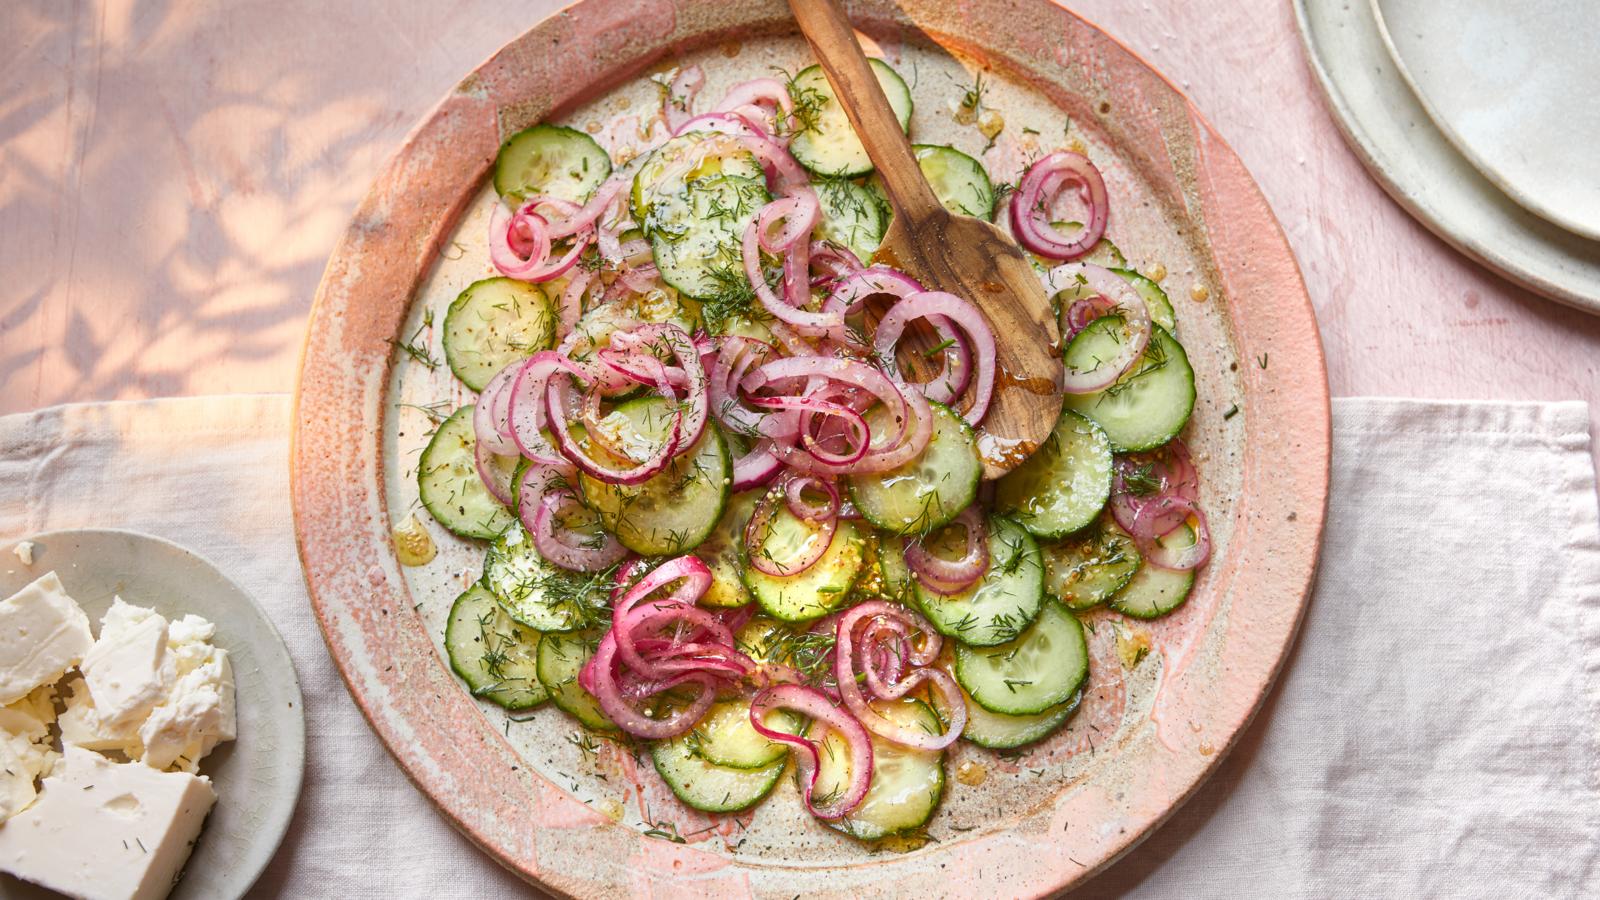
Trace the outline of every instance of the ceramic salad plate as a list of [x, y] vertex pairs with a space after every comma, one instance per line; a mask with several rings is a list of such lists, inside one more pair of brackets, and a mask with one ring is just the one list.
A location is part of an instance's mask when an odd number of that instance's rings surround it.
[[[244, 895], [270, 862], [285, 834], [299, 798], [306, 754], [303, 703], [296, 673], [280, 634], [253, 599], [205, 559], [164, 539], [118, 528], [51, 531], [30, 537], [32, 565], [22, 565], [9, 545], [0, 548], [0, 594], [7, 597], [47, 571], [56, 571], [68, 593], [77, 601], [97, 628], [114, 595], [174, 619], [193, 612], [216, 625], [215, 645], [227, 651], [235, 674], [238, 739], [222, 743], [202, 761], [200, 773], [212, 778], [218, 797], [171, 898], [236, 898]], [[20, 898], [50, 898], [59, 894], [0, 875], [0, 896]]]
[[[490, 172], [506, 139], [544, 121], [590, 137], [620, 170], [636, 159], [655, 118], [669, 119], [684, 72], [703, 74], [702, 105], [751, 79], [798, 72], [813, 61], [782, 3], [753, 0], [627, 4], [586, 0], [533, 28], [476, 70], [424, 121], [380, 178], [330, 262], [313, 311], [299, 387], [292, 466], [296, 532], [310, 592], [333, 657], [377, 735], [444, 815], [496, 860], [546, 889], [568, 895], [649, 895], [672, 889], [711, 896], [1043, 894], [1077, 884], [1130, 849], [1190, 795], [1247, 726], [1285, 659], [1305, 607], [1322, 528], [1328, 482], [1329, 418], [1325, 368], [1311, 307], [1283, 234], [1244, 167], [1174, 87], [1093, 26], [1044, 0], [968, 4], [868, 2], [849, 4], [852, 20], [903, 84], [912, 140], [949, 146], [1007, 179], [1055, 149], [1084, 153], [1103, 175], [1112, 210], [1106, 233], [1123, 250], [1114, 263], [1164, 286], [1193, 377], [1195, 399], [1183, 429], [1210, 524], [1211, 555], [1181, 607], [1148, 622], [1097, 609], [1082, 615], [1089, 672], [1078, 711], [1046, 739], [1008, 752], [957, 742], [944, 750], [938, 811], [891, 841], [860, 842], [808, 815], [795, 779], [784, 778], [761, 805], [737, 815], [696, 812], [675, 802], [705, 790], [673, 781], [658, 752], [594, 736], [561, 708], [475, 699], [446, 661], [459, 647], [445, 635], [479, 577], [488, 543], [454, 536], [476, 527], [443, 507], [423, 453], [476, 397], [457, 376], [488, 382], [493, 374], [445, 364], [445, 315], [465, 289], [507, 267], [505, 246], [490, 247], [490, 225], [509, 217]], [[701, 271], [655, 246], [655, 261], [681, 281]], [[589, 486], [583, 498], [603, 516], [605, 488]], [[705, 111], [689, 99], [675, 113]]]

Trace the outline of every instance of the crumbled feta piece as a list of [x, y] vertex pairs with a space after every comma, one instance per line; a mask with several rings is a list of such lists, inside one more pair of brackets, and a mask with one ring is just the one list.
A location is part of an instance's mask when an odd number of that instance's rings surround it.
[[81, 747], [68, 747], [62, 761], [43, 783], [38, 801], [0, 828], [0, 870], [68, 895], [96, 900], [158, 900], [168, 895], [217, 796], [207, 778], [184, 773], [163, 772], [134, 763], [116, 763]]
[[41, 685], [54, 684], [71, 667], [80, 663], [93, 644], [87, 616], [73, 599], [67, 595], [58, 577], [52, 570], [0, 603], [0, 706], [14, 703]]
[[144, 746], [142, 761], [149, 766], [164, 769], [176, 765], [185, 771], [197, 771], [199, 761], [221, 741], [236, 738], [233, 678], [226, 651], [210, 647], [210, 655], [204, 663], [180, 676], [166, 701], [156, 706], [139, 730], [139, 737]]
[[53, 685], [39, 687], [20, 701], [0, 709], [0, 822], [25, 809], [35, 800], [37, 778], [49, 774], [57, 754], [52, 748], [49, 727], [55, 717]]
[[100, 717], [112, 725], [141, 722], [168, 693], [176, 679], [176, 665], [168, 651], [169, 630], [167, 620], [150, 609], [131, 605], [117, 597], [102, 619], [99, 637], [84, 658], [80, 667]]
[[14, 546], [12, 552], [24, 566], [32, 566], [34, 562], [34, 556], [33, 552], [36, 545], [31, 541], [21, 541]]
[[140, 758], [143, 749], [138, 733], [140, 722], [114, 724], [104, 719], [97, 710], [92, 695], [81, 677], [73, 677], [67, 684], [68, 694], [65, 704], [65, 711], [58, 720], [63, 743], [100, 751], [119, 751], [132, 760]]

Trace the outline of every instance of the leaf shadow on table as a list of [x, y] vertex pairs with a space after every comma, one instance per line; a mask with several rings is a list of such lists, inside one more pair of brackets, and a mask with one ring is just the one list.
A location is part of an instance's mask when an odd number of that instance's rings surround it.
[[[448, 36], [432, 37], [451, 13], [442, 9], [387, 12], [388, 20], [356, 5], [250, 0], [226, 4], [177, 4], [164, 0], [100, 4], [20, 0], [7, 4], [0, 46], [0, 193], [0, 412], [77, 399], [289, 389], [308, 311], [322, 269], [362, 195], [411, 122], [449, 86], [404, 77], [421, 54], [461, 55]], [[488, 27], [465, 26], [474, 45]], [[294, 29], [274, 24], [285, 17], [300, 20]]]

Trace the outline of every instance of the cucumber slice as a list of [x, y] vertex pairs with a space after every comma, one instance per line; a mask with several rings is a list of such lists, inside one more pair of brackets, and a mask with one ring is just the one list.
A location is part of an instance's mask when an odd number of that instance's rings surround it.
[[499, 605], [492, 594], [480, 585], [474, 585], [455, 599], [446, 624], [444, 645], [451, 667], [466, 683], [474, 696], [491, 701], [508, 710], [523, 710], [539, 705], [549, 696], [536, 674], [536, 652], [540, 639], [539, 633], [512, 620]]
[[1111, 271], [1129, 282], [1144, 300], [1152, 320], [1158, 325], [1170, 332], [1176, 329], [1175, 312], [1164, 290], [1153, 280], [1131, 269], [1112, 267]]
[[[932, 402], [934, 421], [932, 440], [919, 457], [893, 470], [880, 474], [847, 476], [847, 486], [852, 501], [870, 523], [894, 534], [925, 534], [951, 521], [975, 499], [982, 472], [974, 432], [965, 420], [943, 404]], [[872, 434], [892, 428], [886, 408], [880, 404], [865, 413]]]
[[1080, 705], [1082, 696], [1081, 691], [1068, 702], [1036, 714], [1023, 716], [1006, 715], [988, 711], [967, 696], [967, 720], [962, 737], [978, 746], [996, 750], [1009, 750], [1039, 741], [1053, 733], [1068, 721]]
[[764, 768], [746, 769], [716, 765], [695, 754], [693, 742], [687, 736], [654, 744], [650, 751], [657, 771], [680, 801], [693, 808], [704, 812], [723, 813], [745, 809], [765, 798], [777, 782], [787, 763], [786, 758]]
[[966, 592], [949, 596], [938, 594], [917, 583], [914, 594], [917, 605], [940, 633], [972, 646], [995, 646], [1014, 639], [1039, 615], [1043, 593], [1043, 567], [1039, 548], [1033, 537], [1015, 523], [1002, 517], [992, 516], [988, 520], [990, 567], [982, 580]]
[[[758, 732], [751, 723], [749, 697], [715, 703], [693, 730], [686, 735], [694, 754], [715, 765], [741, 769], [764, 768], [785, 758], [787, 751], [786, 745], [769, 740]], [[768, 727], [793, 733], [801, 733], [801, 723], [796, 716], [784, 710], [773, 710], [767, 718]]]
[[[1163, 328], [1156, 324], [1143, 358], [1110, 387], [1095, 393], [1065, 395], [1064, 406], [1089, 418], [1102, 427], [1116, 452], [1130, 452], [1151, 449], [1169, 441], [1181, 431], [1191, 415], [1196, 396], [1194, 374], [1182, 345]], [[1110, 358], [1122, 334], [1122, 324], [1118, 316], [1105, 316], [1093, 321], [1072, 340], [1064, 354], [1066, 365], [1081, 370], [1092, 369], [1095, 359]]]
[[[788, 576], [768, 575], [745, 563], [744, 580], [762, 610], [774, 618], [788, 622], [810, 621], [832, 611], [845, 602], [865, 565], [868, 542], [864, 534], [851, 521], [840, 521], [828, 547], [820, 559], [804, 570]], [[819, 537], [818, 530], [798, 519], [781, 502], [769, 522], [759, 551], [780, 565], [799, 556], [802, 550]]]
[[[419, 460], [417, 472], [420, 499], [431, 515], [451, 532], [463, 537], [492, 540], [516, 522], [516, 516], [488, 492], [477, 470], [475, 458], [476, 439], [473, 427], [473, 404], [457, 410], [438, 426]], [[494, 464], [509, 479], [515, 471], [517, 460], [511, 457], [495, 457]]]
[[732, 285], [743, 285], [742, 240], [744, 232], [770, 197], [763, 179], [721, 176], [694, 182], [676, 194], [659, 196], [652, 206], [644, 225], [661, 278], [682, 293], [697, 299], [709, 299], [726, 292]]
[[[802, 127], [795, 135], [789, 149], [799, 163], [815, 174], [823, 176], [861, 176], [873, 170], [872, 163], [856, 135], [841, 105], [836, 102], [833, 89], [819, 66], [813, 65], [798, 73], [788, 86]], [[913, 108], [912, 96], [905, 82], [888, 64], [874, 57], [869, 62], [903, 130], [908, 130]]]
[[941, 203], [951, 212], [987, 220], [993, 217], [995, 201], [994, 187], [984, 167], [974, 158], [949, 146], [918, 144], [913, 149], [921, 170]]
[[555, 305], [538, 286], [506, 277], [496, 277], [478, 281], [467, 287], [451, 304], [444, 319], [442, 341], [446, 361], [457, 378], [473, 391], [481, 391], [493, 377], [508, 365], [554, 345], [557, 318]]
[[696, 329], [699, 317], [696, 311], [673, 290], [652, 290], [642, 294], [632, 294], [595, 306], [584, 313], [573, 330], [577, 335], [569, 355], [576, 361], [589, 360], [597, 349], [607, 346], [613, 333], [620, 329], [633, 327], [641, 323], [668, 323], [676, 325], [692, 335]]
[[801, 625], [790, 625], [757, 615], [739, 631], [735, 638], [735, 647], [758, 663], [778, 663], [791, 666], [807, 676], [818, 675], [831, 671], [834, 636], [829, 630], [809, 631]]
[[1091, 524], [1105, 507], [1112, 485], [1112, 455], [1109, 441], [1101, 428], [1078, 413], [1064, 409], [1051, 434], [1037, 452], [997, 482], [995, 497], [995, 511], [1009, 517], [1039, 538], [1061, 538]]
[[757, 158], [734, 136], [703, 132], [690, 132], [670, 139], [654, 150], [638, 167], [631, 186], [630, 203], [634, 221], [643, 223], [647, 234], [653, 204], [661, 198], [680, 195], [689, 185], [708, 179], [726, 176], [759, 180], [764, 179], [766, 173]]
[[[927, 751], [902, 746], [873, 734], [871, 738], [874, 760], [872, 781], [863, 801], [844, 818], [823, 823], [860, 840], [875, 840], [917, 829], [931, 818], [942, 796], [945, 780], [942, 751]], [[815, 795], [824, 796], [830, 791], [844, 790], [850, 779], [849, 754], [843, 740], [834, 732], [824, 736]], [[943, 726], [933, 709], [920, 700], [907, 698], [896, 701], [874, 701], [872, 705], [880, 714], [902, 726], [927, 728], [931, 733], [941, 733]]]
[[1141, 568], [1143, 560], [1132, 539], [1107, 516], [1098, 527], [1084, 534], [1056, 542], [1041, 544], [1045, 570], [1045, 590], [1060, 603], [1073, 611], [1087, 610], [1102, 604], [1129, 582]]
[[495, 163], [494, 184], [498, 194], [510, 204], [534, 195], [551, 196], [581, 204], [610, 176], [612, 167], [608, 154], [589, 135], [569, 127], [539, 124], [515, 134], [502, 145]]
[[741, 561], [744, 530], [759, 498], [759, 492], [750, 491], [733, 495], [727, 504], [725, 512], [710, 535], [696, 548], [695, 553], [712, 572], [713, 582], [699, 601], [700, 605], [714, 607], [737, 607], [747, 605], [753, 598], [742, 578], [743, 565]]
[[[1121, 590], [1110, 598], [1111, 608], [1125, 615], [1142, 619], [1154, 619], [1172, 612], [1186, 601], [1194, 583], [1196, 573], [1192, 570], [1177, 571], [1145, 564]], [[1195, 538], [1193, 530], [1185, 526], [1183, 535], [1169, 537], [1174, 541], [1185, 541], [1192, 544]]]
[[601, 709], [596, 699], [581, 687], [578, 681], [579, 672], [592, 656], [602, 633], [597, 631], [564, 634], [550, 633], [543, 636], [539, 643], [537, 655], [537, 676], [555, 706], [573, 716], [586, 727], [600, 732], [612, 732], [617, 729]]
[[[1110, 269], [1125, 268], [1128, 264], [1125, 257], [1117, 246], [1108, 238], [1103, 236], [1088, 253], [1073, 261], [1098, 265]], [[1074, 221], [1056, 221], [1051, 223], [1053, 228], [1065, 237], [1069, 239], [1084, 227], [1082, 222]], [[1060, 261], [1041, 256], [1033, 255], [1034, 262], [1043, 272], [1061, 264]]]
[[485, 559], [481, 582], [514, 620], [543, 632], [564, 632], [589, 627], [608, 607], [607, 578], [581, 575], [561, 568], [543, 559], [534, 548], [532, 538], [519, 523], [514, 523], [492, 545]]
[[[700, 439], [692, 448], [673, 459], [664, 470], [638, 486], [611, 485], [582, 473], [578, 481], [584, 502], [598, 513], [604, 526], [631, 550], [646, 556], [675, 556], [692, 550], [711, 533], [724, 513], [731, 476], [731, 465], [725, 440], [715, 422], [708, 422]], [[665, 440], [671, 423], [668, 400], [656, 395], [623, 402], [612, 412], [627, 417], [641, 441], [652, 443]]]
[[1088, 674], [1088, 651], [1082, 627], [1074, 615], [1056, 604], [1045, 604], [1036, 620], [1021, 636], [1006, 644], [979, 649], [957, 644], [955, 651], [955, 677], [976, 703], [993, 712], [1009, 715], [1035, 715], [1067, 702], [1081, 687]]
[[879, 245], [888, 225], [889, 215], [886, 202], [880, 193], [851, 181], [837, 178], [827, 178], [814, 181], [812, 185], [821, 205], [821, 216], [817, 231], [821, 238], [847, 248], [863, 261], [869, 261]]

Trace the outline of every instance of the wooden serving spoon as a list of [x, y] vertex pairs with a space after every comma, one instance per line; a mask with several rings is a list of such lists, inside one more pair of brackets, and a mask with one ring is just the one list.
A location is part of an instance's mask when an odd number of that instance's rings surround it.
[[[979, 430], [979, 447], [986, 478], [998, 478], [1023, 461], [1047, 439], [1061, 413], [1063, 372], [1057, 316], [1024, 252], [1000, 229], [979, 219], [951, 213], [939, 202], [923, 174], [912, 149], [837, 0], [790, 0], [790, 7], [880, 178], [895, 214], [874, 259], [912, 275], [930, 290], [949, 292], [973, 302], [988, 319], [997, 340], [997, 369], [993, 399]], [[901, 354], [900, 363], [916, 380], [927, 380], [938, 373], [924, 352], [938, 340], [926, 326], [907, 335], [905, 343], [922, 347], [920, 352]]]

